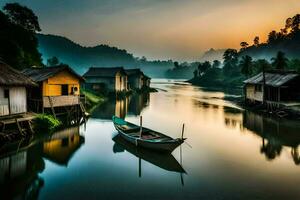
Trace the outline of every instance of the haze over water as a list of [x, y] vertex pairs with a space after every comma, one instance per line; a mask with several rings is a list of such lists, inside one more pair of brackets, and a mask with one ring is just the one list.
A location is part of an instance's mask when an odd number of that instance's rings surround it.
[[[154, 80], [153, 87], [159, 88], [159, 92], [115, 102], [111, 102], [96, 109], [86, 125], [82, 125], [79, 130], [74, 128], [58, 133], [46, 139], [37, 139], [37, 143], [28, 148], [8, 154], [3, 151], [0, 161], [0, 180], [3, 185], [1, 192], [5, 196], [24, 197], [29, 195], [44, 199], [59, 199], [63, 195], [65, 199], [206, 199], [300, 199], [299, 183], [300, 159], [297, 148], [300, 142], [298, 131], [300, 126], [298, 122], [288, 120], [269, 118], [247, 111], [241, 110], [236, 106], [223, 98], [232, 97], [239, 94], [226, 94], [222, 92], [212, 92], [181, 82], [176, 82], [164, 80]], [[188, 144], [184, 144], [173, 152], [171, 156], [164, 157], [137, 149], [118, 138], [110, 117], [116, 114], [131, 122], [139, 124], [139, 113], [143, 116], [143, 125], [173, 137], [180, 137], [182, 122], [186, 125], [185, 136]]]

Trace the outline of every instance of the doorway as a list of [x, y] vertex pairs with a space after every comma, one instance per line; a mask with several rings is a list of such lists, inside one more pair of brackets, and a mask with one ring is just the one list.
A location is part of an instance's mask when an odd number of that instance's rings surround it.
[[62, 95], [68, 95], [69, 94], [68, 91], [68, 85], [66, 84], [64, 85], [62, 85], [61, 88]]

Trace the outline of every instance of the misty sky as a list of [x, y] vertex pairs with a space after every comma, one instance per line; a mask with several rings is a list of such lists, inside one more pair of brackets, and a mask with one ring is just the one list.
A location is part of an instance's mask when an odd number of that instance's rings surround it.
[[240, 41], [246, 41], [252, 43], [253, 38], [257, 35], [263, 40], [267, 39], [265, 35], [273, 29], [278, 30], [284, 26], [285, 19], [294, 15], [300, 12], [300, 0], [24, 0], [14, 1], [0, 0], [1, 7], [7, 2], [18, 2], [28, 6], [38, 15], [43, 33], [48, 33], [66, 36], [78, 43], [87, 46], [91, 46], [99, 44], [106, 44], [125, 49], [137, 56], [145, 55], [149, 59], [158, 59], [195, 60], [199, 58], [204, 51], [210, 48], [238, 48]]

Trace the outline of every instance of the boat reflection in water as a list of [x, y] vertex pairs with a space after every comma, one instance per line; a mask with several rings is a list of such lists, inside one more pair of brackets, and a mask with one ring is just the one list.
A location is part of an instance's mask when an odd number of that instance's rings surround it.
[[66, 166], [74, 154], [84, 142], [84, 137], [79, 134], [79, 128], [77, 125], [76, 127], [72, 127], [56, 132], [50, 136], [48, 135], [40, 135], [26, 141], [22, 141], [2, 147], [0, 151], [0, 189], [1, 199], [38, 199], [39, 191], [44, 185], [44, 181], [38, 174], [43, 172], [45, 168], [45, 164], [44, 157], [57, 164]]
[[141, 148], [137, 147], [123, 139], [118, 133], [114, 138], [113, 136], [113, 141], [115, 142], [113, 146], [113, 152], [116, 153], [124, 152], [125, 150], [139, 158], [139, 176], [141, 176], [141, 159], [146, 161], [158, 167], [168, 171], [181, 173], [186, 173], [181, 164], [179, 164], [172, 154], [168, 153], [166, 153], [156, 152]]
[[125, 97], [121, 99], [110, 100], [102, 104], [96, 108], [92, 111], [92, 117], [95, 118], [102, 119], [111, 120], [112, 116], [116, 116], [124, 119], [126, 115], [127, 116], [133, 115], [134, 116], [139, 116], [142, 111], [145, 108], [149, 105], [150, 94], [148, 93], [144, 93], [142, 94], [132, 95], [128, 97]]

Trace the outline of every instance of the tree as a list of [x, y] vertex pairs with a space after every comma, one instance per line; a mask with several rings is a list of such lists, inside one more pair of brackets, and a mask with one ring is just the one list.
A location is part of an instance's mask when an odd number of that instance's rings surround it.
[[290, 69], [297, 70], [295, 71], [300, 72], [300, 60], [298, 59], [294, 59], [290, 60], [288, 64], [288, 68]]
[[242, 48], [243, 49], [245, 49], [250, 45], [246, 42], [241, 42], [240, 45]]
[[41, 31], [38, 20], [38, 18], [33, 12], [33, 11], [25, 6], [21, 6], [20, 4], [16, 3], [7, 3], [3, 8], [3, 9], [11, 22], [22, 27], [27, 30], [34, 32], [38, 32]]
[[232, 62], [236, 62], [238, 58], [238, 53], [236, 49], [227, 49], [224, 53], [223, 55], [224, 63]]
[[194, 74], [194, 78], [197, 78], [198, 76], [198, 70], [196, 68], [193, 73]]
[[270, 32], [268, 36], [268, 43], [274, 43], [277, 39], [277, 32], [273, 30], [273, 31]]
[[253, 41], [254, 42], [254, 46], [259, 46], [260, 40], [259, 42], [260, 38], [257, 36], [256, 36]]
[[272, 65], [265, 59], [259, 59], [253, 62], [253, 73], [257, 74], [258, 73], [262, 72], [264, 70], [262, 69], [267, 70], [268, 70], [272, 68]]
[[218, 60], [214, 60], [212, 66], [214, 68], [219, 68], [221, 66], [221, 62]]
[[272, 64], [275, 68], [275, 69], [279, 70], [283, 70], [287, 68], [288, 64], [288, 59], [286, 58], [284, 53], [280, 51], [278, 52], [276, 57], [271, 59], [273, 61]]
[[23, 16], [23, 12], [21, 8], [16, 10], [10, 8], [7, 3], [5, 13], [0, 10], [0, 56], [3, 60], [3, 61], [12, 66], [16, 68], [21, 69], [35, 65], [36, 66], [41, 66], [42, 64], [41, 55], [38, 50], [38, 42], [35, 34], [32, 30], [28, 30], [26, 24], [17, 23], [13, 21], [14, 17], [12, 16]]
[[299, 32], [300, 18], [300, 14], [296, 14], [292, 19], [291, 24], [291, 28], [293, 33], [295, 33]]
[[200, 76], [201, 76], [206, 73], [206, 71], [212, 67], [209, 61], [205, 61], [204, 63], [200, 63], [198, 66], [199, 77]]
[[60, 64], [58, 63], [60, 63], [58, 58], [54, 56], [51, 58], [47, 59], [47, 66], [56, 66]]
[[252, 58], [250, 56], [246, 55], [247, 56], [243, 56], [240, 62], [241, 72], [243, 74], [247, 77], [249, 77], [252, 73], [252, 65], [253, 67]]
[[224, 52], [223, 56], [224, 62], [223, 72], [224, 74], [229, 76], [235, 74], [237, 71], [238, 73], [237, 67], [238, 57], [238, 53], [236, 49], [228, 49]]

